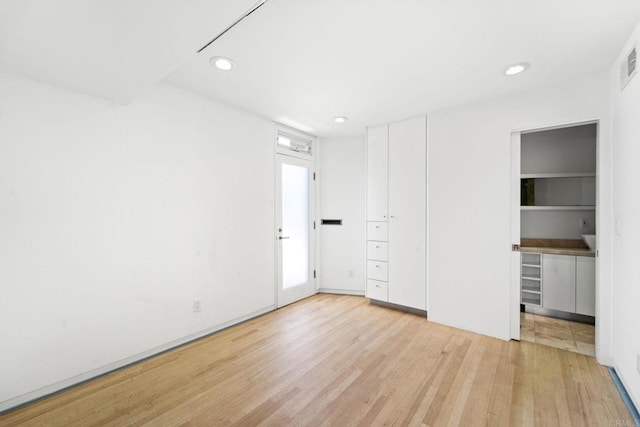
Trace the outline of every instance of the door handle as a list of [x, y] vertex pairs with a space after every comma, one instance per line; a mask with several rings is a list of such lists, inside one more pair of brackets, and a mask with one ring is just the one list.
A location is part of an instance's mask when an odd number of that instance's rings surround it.
[[289, 239], [288, 235], [287, 237], [279, 236], [278, 239], [280, 240]]

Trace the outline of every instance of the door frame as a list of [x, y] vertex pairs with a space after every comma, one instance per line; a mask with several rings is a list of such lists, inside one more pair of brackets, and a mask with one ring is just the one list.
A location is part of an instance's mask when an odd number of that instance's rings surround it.
[[520, 285], [520, 269], [521, 257], [519, 249], [520, 245], [520, 227], [520, 207], [521, 201], [520, 197], [521, 165], [521, 131], [511, 132], [510, 143], [511, 160], [510, 175], [510, 237], [511, 241], [510, 266], [510, 298], [509, 302], [510, 320], [510, 339], [520, 341], [520, 302], [521, 298]]
[[[520, 226], [520, 200], [521, 134], [592, 124], [596, 124], [596, 200], [595, 221], [597, 228], [596, 234], [604, 232], [599, 226], [600, 194], [600, 154], [599, 150], [600, 144], [601, 121], [597, 118], [518, 130], [513, 130], [510, 135], [510, 155], [511, 159], [510, 172], [510, 239], [511, 243], [510, 252], [510, 279], [509, 306], [510, 316], [509, 333], [512, 340], [520, 340]], [[596, 322], [595, 335], [596, 356], [598, 351], [598, 325], [600, 315], [599, 310], [599, 260], [598, 251], [596, 250], [595, 260], [596, 300]], [[513, 244], [518, 246], [517, 252], [513, 250]]]
[[[279, 293], [281, 272], [280, 251], [279, 214], [280, 206], [278, 206], [279, 178], [280, 173], [278, 169], [281, 156], [308, 161], [310, 162], [310, 205], [309, 209], [310, 225], [309, 259], [311, 275], [309, 279], [313, 286], [313, 292], [300, 298], [300, 300], [318, 293], [318, 279], [317, 274], [318, 266], [317, 253], [318, 255], [317, 214], [318, 205], [317, 196], [318, 192], [316, 176], [316, 161], [319, 142], [317, 137], [282, 124], [274, 122], [274, 247], [274, 307], [277, 309], [299, 300], [281, 304]], [[310, 142], [311, 149], [309, 153], [298, 151], [284, 147], [278, 143], [278, 136], [284, 136]]]

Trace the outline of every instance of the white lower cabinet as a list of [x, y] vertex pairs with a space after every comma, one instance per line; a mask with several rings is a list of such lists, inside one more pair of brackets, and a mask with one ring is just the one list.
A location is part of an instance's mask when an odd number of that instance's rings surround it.
[[542, 300], [544, 308], [568, 312], [575, 312], [576, 278], [575, 256], [544, 254], [543, 257], [542, 281], [544, 288]]
[[521, 304], [539, 306], [548, 309], [591, 316], [595, 316], [595, 257], [565, 255], [523, 253], [521, 269]]
[[591, 316], [595, 316], [595, 258], [578, 256], [576, 259], [576, 313]]

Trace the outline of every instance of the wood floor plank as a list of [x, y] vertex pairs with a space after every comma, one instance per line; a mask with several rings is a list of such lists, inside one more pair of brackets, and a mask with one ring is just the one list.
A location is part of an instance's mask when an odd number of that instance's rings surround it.
[[459, 425], [612, 425], [633, 422], [607, 372], [593, 357], [528, 342], [507, 342], [432, 323], [420, 316], [373, 305], [362, 297], [318, 295], [26, 406], [0, 416], [0, 426], [79, 426], [168, 425], [173, 426], [258, 425], [271, 426], [294, 425], [334, 425], [345, 426], [398, 425], [421, 426]]

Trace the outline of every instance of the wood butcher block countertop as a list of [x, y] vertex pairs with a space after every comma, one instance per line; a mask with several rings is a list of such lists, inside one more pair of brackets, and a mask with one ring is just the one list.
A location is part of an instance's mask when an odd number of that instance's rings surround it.
[[520, 252], [540, 253], [566, 255], [581, 256], [594, 257], [595, 253], [589, 249], [585, 243], [581, 240], [565, 239], [537, 239], [521, 238]]

